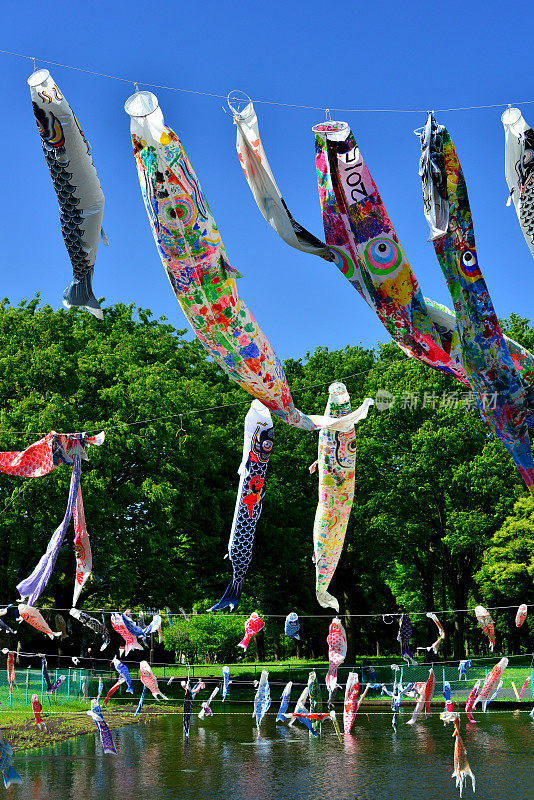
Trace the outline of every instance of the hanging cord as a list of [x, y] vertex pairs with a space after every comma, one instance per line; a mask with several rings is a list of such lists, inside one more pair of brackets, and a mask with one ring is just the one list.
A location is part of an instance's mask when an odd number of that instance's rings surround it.
[[[98, 77], [115, 80], [130, 84], [136, 84], [130, 79], [121, 77], [61, 63], [39, 58], [42, 63], [73, 70]], [[365, 108], [355, 109], [334, 108], [326, 110], [347, 113], [386, 113], [409, 114], [424, 114], [425, 110], [417, 109], [383, 109]], [[171, 86], [147, 83], [143, 82], [143, 85], [153, 88], [186, 93], [226, 100], [229, 96], [216, 93]], [[253, 103], [263, 104], [287, 108], [292, 108], [306, 110], [325, 111], [325, 106], [312, 106], [268, 100], [254, 99]], [[437, 113], [465, 111], [508, 107], [507, 102], [484, 105], [437, 109]], [[33, 62], [35, 72], [35, 57], [0, 49], [0, 54], [27, 59]], [[520, 105], [533, 104], [534, 100], [526, 100], [522, 101], [514, 101], [514, 105]]]

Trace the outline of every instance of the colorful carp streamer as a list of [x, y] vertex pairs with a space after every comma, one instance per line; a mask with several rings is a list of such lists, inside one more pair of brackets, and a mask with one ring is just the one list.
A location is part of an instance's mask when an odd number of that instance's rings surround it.
[[475, 613], [478, 624], [487, 636], [489, 640], [491, 653], [493, 651], [496, 644], [494, 623], [488, 611], [482, 605], [477, 605], [475, 608]]
[[225, 701], [228, 694], [229, 685], [231, 682], [229, 679], [229, 666], [223, 666], [222, 671], [222, 702]]
[[456, 778], [456, 786], [459, 790], [460, 797], [462, 797], [464, 785], [467, 777], [471, 777], [473, 793], [475, 793], [475, 777], [471, 770], [468, 762], [465, 748], [460, 733], [460, 717], [458, 713], [445, 711], [439, 716], [445, 723], [452, 722], [454, 726], [453, 738], [455, 738], [454, 757], [454, 771], [451, 777]]
[[102, 746], [104, 753], [117, 755], [117, 751], [113, 739], [111, 732], [107, 724], [104, 720], [101, 707], [96, 699], [91, 699], [91, 709], [86, 712], [93, 720], [99, 733]]
[[229, 377], [287, 423], [306, 430], [314, 430], [328, 423], [317, 417], [308, 417], [295, 408], [283, 369], [272, 347], [250, 311], [238, 295], [236, 285], [237, 273], [230, 265], [216, 224], [212, 216], [196, 176], [178, 137], [170, 128], [166, 127], [155, 94], [144, 91], [135, 93], [125, 102], [125, 109], [131, 118], [132, 143], [146, 209], [160, 256], [178, 301], [196, 336]]
[[[339, 561], [343, 546], [348, 522], [353, 503], [355, 483], [355, 468], [356, 436], [354, 428], [345, 433], [324, 428], [319, 434], [318, 455], [319, 479], [319, 501], [316, 512], [313, 531], [314, 557], [316, 572], [316, 596], [320, 605], [325, 608], [329, 607], [339, 612], [339, 604], [336, 598], [327, 591]], [[350, 397], [344, 384], [336, 382], [329, 386], [329, 395], [324, 415], [340, 419], [352, 412]], [[366, 398], [361, 406], [357, 409], [358, 421], [366, 418], [370, 407], [375, 403], [372, 399]], [[309, 471], [316, 469], [313, 464]]]
[[13, 651], [9, 651], [7, 655], [6, 667], [7, 675], [7, 679], [9, 686], [9, 694], [11, 697], [12, 690], [14, 685], [18, 690], [18, 686], [16, 682], [15, 671], [15, 654]]
[[[96, 436], [88, 437], [83, 433], [76, 433], [69, 436], [65, 441], [67, 457], [73, 456], [73, 467], [67, 505], [63, 520], [56, 529], [49, 542], [45, 552], [31, 574], [17, 585], [21, 598], [27, 599], [29, 605], [33, 606], [46, 586], [51, 574], [73, 513], [75, 512], [78, 530], [75, 523], [75, 549], [76, 547], [76, 538], [82, 536], [87, 546], [88, 540], [87, 531], [83, 520], [83, 533], [80, 528], [81, 522], [80, 511], [83, 518], [83, 507], [78, 507], [82, 499], [80, 486], [81, 472], [81, 459], [87, 459], [84, 447], [89, 443], [97, 445], [101, 445], [105, 437], [104, 432]], [[90, 572], [91, 565], [84, 556], [83, 579], [78, 582], [78, 575], [80, 568], [77, 554], [75, 594], [76, 600], [82, 587]]]
[[257, 689], [254, 701], [254, 707], [253, 716], [256, 720], [256, 726], [259, 733], [261, 723], [271, 704], [271, 697], [267, 671], [263, 670], [261, 673], [260, 679], [257, 685]]
[[12, 765], [13, 760], [12, 758], [13, 750], [11, 746], [3, 737], [3, 736], [0, 730], [0, 772], [2, 773], [4, 786], [6, 789], [15, 784], [23, 784], [23, 779], [22, 778]]
[[369, 682], [366, 686], [360, 698], [359, 695], [360, 686], [357, 672], [349, 672], [347, 679], [344, 702], [343, 719], [344, 731], [345, 735], [349, 735], [357, 712], [370, 687]]
[[[301, 694], [297, 700], [294, 711], [294, 714], [307, 711], [305, 705], [308, 699], [309, 695], [309, 689], [307, 684], [301, 693]], [[289, 723], [289, 726], [293, 726], [297, 718], [293, 715], [293, 717]], [[310, 723], [309, 730], [312, 731]]]
[[242, 459], [238, 471], [240, 479], [228, 548], [228, 553], [233, 569], [233, 577], [222, 598], [208, 610], [212, 611], [229, 606], [232, 612], [239, 604], [245, 576], [251, 561], [257, 523], [261, 515], [263, 499], [266, 491], [266, 475], [274, 440], [274, 429], [269, 411], [260, 401], [254, 400], [245, 418], [244, 427], [244, 441]]
[[473, 703], [472, 708], [474, 709], [477, 703], [482, 702], [482, 710], [485, 712], [489, 700], [488, 699], [490, 695], [495, 689], [499, 683], [508, 664], [508, 658], [503, 657], [493, 668], [489, 675], [487, 676], [480, 692], [476, 697]]
[[329, 627], [329, 632], [327, 637], [329, 666], [325, 681], [327, 690], [329, 695], [328, 700], [329, 708], [332, 701], [334, 693], [338, 687], [337, 678], [338, 669], [345, 659], [347, 651], [347, 639], [345, 630], [341, 623], [340, 619], [336, 617], [332, 621]]
[[527, 426], [528, 396], [510, 353], [493, 306], [477, 257], [472, 219], [464, 176], [453, 144], [447, 129], [436, 122], [431, 113], [421, 134], [422, 155], [421, 160], [425, 214], [432, 231], [435, 218], [433, 212], [435, 195], [439, 194], [441, 202], [448, 203], [448, 229], [439, 232], [433, 242], [436, 254], [449, 288], [456, 312], [456, 325], [462, 353], [462, 362], [481, 416], [507, 449], [530, 492], [534, 495], [534, 466]]
[[524, 237], [531, 252], [534, 257], [534, 132], [524, 119], [519, 108], [508, 108], [502, 115], [501, 119], [505, 129], [505, 175], [510, 193], [508, 203], [513, 201]]
[[165, 700], [169, 699], [159, 690], [157, 679], [148, 663], [144, 660], [140, 662], [139, 669], [139, 676], [144, 686], [146, 686], [156, 700], [158, 700], [158, 696]]
[[236, 645], [246, 651], [251, 638], [262, 630], [265, 625], [265, 623], [257, 613], [258, 612], [253, 612], [245, 623], [245, 637]]
[[33, 108], [46, 161], [49, 168], [61, 211], [60, 220], [64, 241], [72, 263], [73, 279], [63, 294], [65, 307], [83, 306], [95, 316], [102, 320], [103, 313], [92, 289], [92, 279], [97, 250], [100, 238], [108, 244], [102, 229], [104, 197], [91, 155], [90, 147], [71, 108], [46, 69], [39, 69], [28, 78]]
[[217, 686], [212, 692], [209, 697], [207, 701], [203, 701], [202, 704], [201, 709], [198, 715], [198, 719], [204, 719], [205, 716], [213, 716], [213, 712], [211, 709], [211, 704], [213, 700], [219, 692], [219, 687]]
[[[309, 673], [308, 682], [308, 690], [310, 702], [310, 712], [314, 714], [322, 712], [322, 696], [320, 687], [317, 679], [316, 672], [313, 671]], [[321, 724], [319, 720], [317, 720], [312, 723], [312, 728], [316, 733], [320, 732]]]
[[125, 643], [125, 647], [120, 649], [121, 657], [123, 652], [126, 657], [131, 650], [137, 649], [142, 650], [143, 648], [134, 635], [129, 631], [124, 622], [124, 615], [119, 613], [115, 613], [110, 616], [110, 621], [113, 628], [123, 639]]
[[465, 712], [468, 719], [469, 723], [476, 724], [476, 721], [471, 713], [476, 699], [479, 693], [481, 683], [481, 679], [478, 679], [471, 690], [467, 699], [465, 706]]
[[41, 716], [42, 710], [42, 705], [39, 699], [37, 693], [32, 695], [31, 703], [36, 725], [39, 731], [43, 730], [47, 730], [46, 724], [43, 721]]

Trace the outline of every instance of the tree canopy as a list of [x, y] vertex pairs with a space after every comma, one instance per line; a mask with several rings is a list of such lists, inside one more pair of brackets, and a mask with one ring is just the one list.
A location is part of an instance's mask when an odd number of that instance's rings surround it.
[[[6, 298], [0, 306], [0, 450], [20, 450], [48, 431], [107, 431], [104, 446], [90, 449], [82, 473], [85, 512], [92, 545], [94, 578], [82, 591], [82, 608], [165, 607], [204, 610], [219, 598], [232, 572], [226, 553], [237, 488], [244, 416], [251, 399], [210, 360], [200, 344], [147, 310], [121, 304], [106, 308], [103, 322], [77, 309], [54, 311], [36, 299], [13, 308]], [[353, 346], [334, 352], [325, 347], [283, 364], [297, 405], [308, 413], [323, 413], [330, 381], [344, 380], [355, 408], [367, 395], [381, 400], [357, 430], [356, 495], [343, 554], [331, 590], [340, 598], [352, 653], [396, 652], [395, 630], [380, 619], [353, 616], [405, 609], [415, 611], [469, 607], [476, 601], [532, 602], [534, 511], [509, 456], [481, 420], [468, 393], [454, 381], [405, 356], [394, 344], [384, 344], [372, 349]], [[297, 651], [283, 636], [283, 617], [292, 609], [304, 616], [323, 614], [315, 599], [312, 530], [317, 498], [317, 478], [307, 471], [317, 454], [317, 437], [275, 421], [276, 437], [267, 478], [267, 492], [239, 612], [257, 611], [281, 617], [265, 628], [266, 654], [283, 656]], [[22, 479], [0, 474], [0, 585], [3, 603], [15, 600], [16, 585], [36, 563], [64, 512], [71, 470], [62, 466], [41, 479]], [[70, 608], [74, 563], [72, 536], [68, 535], [41, 603], [45, 607]], [[472, 621], [460, 614], [442, 619], [451, 637], [447, 644], [449, 656], [484, 646]], [[300, 654], [316, 657], [325, 655], [326, 619], [307, 619]], [[506, 323], [509, 334], [534, 349], [534, 331], [526, 320], [513, 316]], [[424, 617], [416, 618], [416, 638], [423, 644], [435, 638]], [[210, 634], [215, 641], [221, 630], [214, 622]]]

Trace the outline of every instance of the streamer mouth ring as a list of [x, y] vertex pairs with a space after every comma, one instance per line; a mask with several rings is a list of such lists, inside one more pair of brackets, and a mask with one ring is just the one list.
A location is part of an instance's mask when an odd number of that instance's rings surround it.
[[507, 108], [501, 116], [501, 120], [504, 125], [513, 125], [517, 123], [520, 119], [522, 115], [520, 110], [516, 108]]
[[28, 77], [27, 82], [30, 87], [36, 87], [47, 81], [50, 77], [50, 73], [48, 69], [43, 68], [35, 71]]
[[[234, 117], [238, 117], [242, 119], [247, 119], [251, 114], [249, 113], [245, 115], [243, 112], [245, 111], [247, 107], [252, 105], [252, 100], [244, 90], [236, 89], [230, 91], [227, 96], [227, 104]], [[233, 105], [234, 102], [237, 105]]]
[[349, 124], [343, 121], [326, 120], [312, 127], [312, 131], [326, 138], [330, 135], [344, 132], [349, 130]]
[[149, 91], [144, 90], [142, 91], [138, 91], [133, 94], [125, 101], [124, 108], [127, 114], [132, 117], [143, 117], [147, 116], [155, 111], [160, 107], [156, 95]]

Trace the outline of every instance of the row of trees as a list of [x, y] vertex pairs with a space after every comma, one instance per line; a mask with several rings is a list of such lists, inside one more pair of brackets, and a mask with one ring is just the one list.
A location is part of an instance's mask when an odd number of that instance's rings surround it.
[[[94, 577], [81, 595], [85, 608], [194, 608], [202, 612], [220, 597], [231, 572], [225, 555], [235, 499], [242, 444], [242, 421], [250, 399], [210, 360], [199, 344], [146, 310], [120, 304], [106, 308], [103, 322], [75, 309], [55, 311], [35, 300], [12, 307], [6, 298], [0, 306], [0, 450], [21, 450], [45, 431], [107, 430], [104, 446], [91, 449], [82, 476], [85, 509], [94, 555]], [[454, 381], [408, 358], [391, 343], [373, 349], [350, 347], [332, 353], [326, 347], [284, 365], [297, 405], [307, 412], [322, 412], [331, 380], [344, 379], [356, 407], [366, 396], [378, 398], [377, 407], [358, 428], [356, 496], [343, 555], [331, 588], [340, 599], [352, 653], [396, 652], [396, 626], [384, 625], [380, 614], [402, 608], [414, 611], [534, 602], [534, 508], [505, 450], [483, 425], [470, 397]], [[316, 459], [317, 437], [275, 422], [276, 438], [268, 474], [268, 486], [251, 566], [239, 612], [257, 611], [281, 617], [265, 628], [265, 655], [284, 656], [283, 617], [292, 609], [304, 616], [323, 613], [314, 597], [312, 529], [317, 497], [317, 478], [306, 469]], [[0, 474], [0, 599], [7, 604], [16, 597], [16, 584], [38, 560], [64, 510], [71, 471], [63, 466], [42, 479], [24, 480]], [[450, 637], [445, 645], [449, 656], [486, 650], [472, 614], [459, 613], [442, 617]], [[41, 605], [70, 608], [74, 559], [70, 540], [63, 547]], [[328, 617], [305, 619], [299, 656], [323, 657]], [[525, 630], [516, 633], [511, 610], [496, 618], [503, 648], [513, 652], [533, 646]], [[507, 333], [534, 350], [534, 329], [514, 315], [507, 323]], [[432, 624], [419, 616], [414, 637], [422, 646], [435, 639]], [[25, 628], [25, 648], [33, 634]]]

